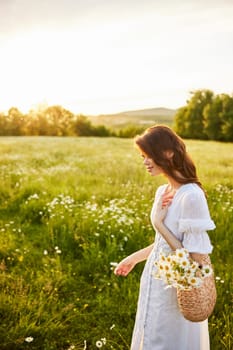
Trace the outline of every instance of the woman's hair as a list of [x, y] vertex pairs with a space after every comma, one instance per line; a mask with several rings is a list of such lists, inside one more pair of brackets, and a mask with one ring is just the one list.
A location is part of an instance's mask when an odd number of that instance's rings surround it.
[[186, 147], [182, 139], [174, 132], [168, 127], [163, 125], [162, 125], [157, 125], [149, 128], [140, 136], [136, 136], [135, 142], [139, 149], [155, 162], [157, 165], [163, 169], [164, 173], [171, 177], [178, 182], [182, 184], [191, 183], [195, 183], [203, 189], [203, 188], [197, 176], [196, 172], [196, 168], [192, 160], [186, 151]]

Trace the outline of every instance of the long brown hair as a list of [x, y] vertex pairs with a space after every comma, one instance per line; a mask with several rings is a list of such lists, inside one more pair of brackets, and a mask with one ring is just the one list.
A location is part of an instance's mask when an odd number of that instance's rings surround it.
[[[155, 162], [157, 165], [163, 169], [164, 173], [171, 177], [179, 183], [183, 184], [192, 183], [196, 183], [205, 192], [197, 176], [196, 168], [192, 160], [186, 151], [186, 147], [182, 139], [174, 132], [168, 127], [163, 125], [162, 125], [157, 125], [149, 128], [140, 136], [136, 136], [135, 142], [139, 149]], [[172, 156], [167, 157], [167, 152], [171, 152]]]

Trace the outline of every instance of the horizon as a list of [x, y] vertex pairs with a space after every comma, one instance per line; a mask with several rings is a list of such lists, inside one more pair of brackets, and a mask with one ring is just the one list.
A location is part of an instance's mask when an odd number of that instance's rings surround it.
[[83, 2], [72, 0], [50, 0], [46, 2], [24, 0], [0, 3], [2, 18], [0, 25], [0, 74], [1, 78], [0, 95], [0, 110], [5, 111], [14, 106], [24, 113], [44, 105], [48, 106], [59, 105], [78, 114], [90, 115], [115, 114], [127, 111], [155, 108], [177, 109], [186, 104], [191, 90], [210, 89], [216, 94], [223, 93], [232, 94], [233, 68], [233, 48], [232, 44], [233, 32], [233, 1], [226, 0], [219, 6], [218, 0], [208, 0], [204, 3], [196, 0], [164, 0], [163, 4], [150, 0], [120, 0], [111, 2], [104, 0]]
[[9, 110], [10, 109], [12, 108], [16, 108], [21, 112], [24, 114], [28, 114], [31, 111], [44, 110], [47, 108], [52, 107], [59, 106], [67, 110], [76, 115], [83, 115], [89, 117], [95, 117], [107, 115], [116, 115], [126, 113], [136, 112], [140, 112], [154, 109], [157, 110], [163, 109], [176, 112], [180, 107], [176, 108], [170, 108], [162, 106], [156, 107], [152, 107], [136, 109], [126, 110], [117, 111], [112, 113], [105, 113], [91, 114], [87, 114], [76, 112], [61, 105], [57, 104], [58, 105], [46, 105], [40, 106], [42, 105], [34, 106], [34, 108], [30, 108], [27, 110], [23, 110], [14, 105], [10, 107], [10, 108], [6, 110], [0, 110], [0, 113], [8, 113]]

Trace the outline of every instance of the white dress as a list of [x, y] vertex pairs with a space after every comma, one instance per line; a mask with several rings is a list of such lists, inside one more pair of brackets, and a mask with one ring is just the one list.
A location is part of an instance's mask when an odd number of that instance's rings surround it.
[[[171, 288], [165, 289], [163, 281], [153, 278], [156, 268], [153, 262], [158, 258], [158, 254], [161, 249], [167, 253], [171, 250], [167, 243], [163, 238], [158, 231], [156, 231], [154, 248], [147, 260], [141, 277], [140, 288], [137, 311], [131, 346], [131, 350], [209, 350], [209, 343], [208, 320], [202, 322], [196, 323], [187, 320], [183, 317], [178, 308], [175, 288]], [[211, 220], [205, 195], [198, 185], [190, 183], [181, 186], [177, 191], [170, 206], [164, 223], [168, 228], [182, 243], [185, 248], [190, 252], [207, 253], [211, 253], [213, 248], [210, 242], [209, 237], [206, 231], [214, 229], [216, 224]], [[151, 219], [153, 227], [154, 214], [156, 203], [165, 190], [168, 185], [161, 185], [156, 192], [154, 204], [151, 213]]]

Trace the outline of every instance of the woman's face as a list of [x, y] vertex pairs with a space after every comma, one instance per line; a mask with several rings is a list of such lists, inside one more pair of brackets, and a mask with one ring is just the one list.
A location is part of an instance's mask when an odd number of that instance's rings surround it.
[[162, 168], [157, 165], [153, 160], [146, 155], [147, 154], [142, 153], [143, 160], [143, 164], [144, 164], [147, 170], [151, 175], [152, 176], [156, 176], [164, 173]]

